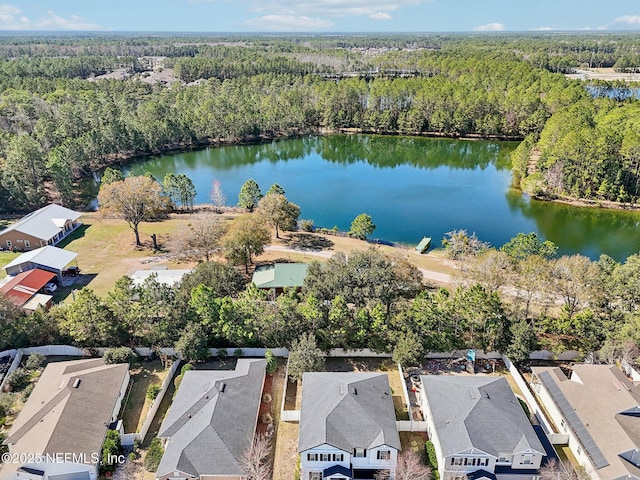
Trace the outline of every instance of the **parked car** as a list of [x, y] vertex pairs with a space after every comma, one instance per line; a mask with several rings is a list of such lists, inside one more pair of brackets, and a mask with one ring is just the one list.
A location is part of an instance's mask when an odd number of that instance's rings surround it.
[[56, 283], [52, 282], [48, 282], [43, 288], [44, 292], [50, 294], [56, 291], [58, 287]]
[[77, 276], [80, 272], [80, 268], [76, 266], [71, 266], [61, 271], [63, 276]]

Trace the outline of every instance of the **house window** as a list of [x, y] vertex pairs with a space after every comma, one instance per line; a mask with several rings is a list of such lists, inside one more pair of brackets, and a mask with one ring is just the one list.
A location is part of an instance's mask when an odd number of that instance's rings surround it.
[[377, 459], [380, 460], [390, 460], [390, 451], [386, 450], [381, 450], [377, 452]]
[[499, 463], [507, 463], [508, 461], [508, 455], [505, 453], [500, 453], [497, 461]]
[[320, 454], [320, 460], [324, 462], [332, 461], [331, 460], [331, 455], [327, 453], [324, 453]]
[[322, 472], [310, 472], [309, 475], [309, 480], [322, 480]]
[[309, 453], [307, 456], [307, 460], [310, 461], [318, 461], [318, 454], [314, 453]]
[[358, 458], [362, 458], [366, 457], [366, 449], [362, 448], [355, 448], [354, 451], [354, 457]]
[[532, 463], [533, 455], [528, 454], [523, 456], [523, 462], [521, 462], [525, 465], [531, 465]]
[[459, 466], [463, 465], [463, 458], [453, 458], [452, 461], [452, 465], [455, 466]]
[[478, 466], [487, 466], [488, 464], [488, 459], [486, 458], [481, 458], [479, 459], [478, 460]]
[[581, 448], [578, 446], [577, 449], [577, 453], [579, 456], [582, 452]]
[[6, 243], [8, 249], [11, 249], [12, 247], [12, 242], [9, 240], [7, 240]]
[[24, 247], [26, 248], [30, 248], [30, 242], [27, 240], [25, 240], [24, 243]]
[[342, 454], [333, 454], [333, 461], [336, 462], [343, 462], [344, 458], [344, 455]]
[[561, 423], [560, 424], [564, 432], [567, 433], [567, 429], [566, 424], [564, 419], [561, 419]]

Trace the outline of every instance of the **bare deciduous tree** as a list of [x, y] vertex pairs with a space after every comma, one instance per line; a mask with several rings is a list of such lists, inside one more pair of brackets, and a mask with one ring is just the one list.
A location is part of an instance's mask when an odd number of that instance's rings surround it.
[[270, 439], [262, 435], [258, 435], [254, 440], [250, 446], [244, 453], [241, 462], [241, 466], [248, 480], [271, 480], [272, 473], [271, 454], [272, 445]]
[[[406, 450], [398, 455], [398, 459], [394, 480], [431, 480], [432, 476], [431, 468], [423, 463], [419, 455], [415, 452], [411, 450]], [[375, 480], [388, 480], [391, 478], [388, 470], [381, 470], [375, 475]]]
[[221, 240], [226, 231], [226, 227], [223, 218], [211, 215], [204, 215], [191, 224], [189, 231], [185, 234], [183, 252], [188, 256], [198, 260], [204, 257], [208, 263], [212, 255], [221, 250]]
[[214, 178], [213, 182], [210, 197], [214, 205], [217, 207], [218, 211], [226, 205], [226, 196], [223, 192], [220, 181]]
[[554, 459], [552, 459], [545, 465], [540, 468], [540, 480], [586, 480], [590, 477], [583, 471], [576, 471], [574, 468]]

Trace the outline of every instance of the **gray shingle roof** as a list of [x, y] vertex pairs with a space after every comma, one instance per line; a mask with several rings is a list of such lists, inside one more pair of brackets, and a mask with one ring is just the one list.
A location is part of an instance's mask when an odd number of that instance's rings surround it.
[[56, 204], [50, 204], [26, 215], [17, 222], [11, 225], [6, 229], [1, 232], [3, 234], [10, 231], [18, 231], [44, 240], [48, 240], [56, 235], [61, 231], [65, 221], [70, 220], [77, 220], [82, 214]]
[[514, 453], [533, 450], [544, 455], [545, 451], [523, 410], [504, 377], [426, 375], [421, 377], [422, 382], [444, 455], [451, 455], [473, 449], [477, 449], [497, 457], [501, 453]]
[[302, 452], [323, 444], [328, 444], [347, 452], [352, 452], [355, 447], [368, 449], [383, 445], [388, 445], [397, 449], [401, 449], [399, 437], [396, 425], [395, 412], [387, 375], [375, 373], [333, 372], [304, 373], [303, 380], [298, 452]]
[[[86, 459], [91, 459], [91, 455], [99, 453], [113, 412], [119, 399], [121, 388], [127, 376], [129, 364], [120, 364], [106, 365], [102, 359], [92, 359], [67, 362], [50, 363], [45, 369], [23, 409], [11, 429], [5, 443], [14, 445], [14, 451], [55, 454], [60, 453], [69, 453], [84, 454]], [[74, 388], [74, 383], [79, 380], [78, 388]]]
[[174, 471], [181, 471], [196, 477], [200, 475], [241, 475], [241, 457], [252, 442], [261, 398], [266, 364], [266, 360], [254, 359], [239, 359], [235, 371], [213, 370], [202, 370], [186, 372], [171, 406], [157, 436], [170, 439], [155, 476], [160, 477]]

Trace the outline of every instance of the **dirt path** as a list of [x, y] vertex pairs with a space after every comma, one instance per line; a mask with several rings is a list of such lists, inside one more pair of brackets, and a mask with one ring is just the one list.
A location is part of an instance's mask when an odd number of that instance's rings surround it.
[[[297, 253], [327, 259], [332, 257], [336, 252], [332, 251], [296, 249], [278, 245], [273, 245], [265, 248], [266, 251], [285, 253]], [[424, 278], [438, 283], [449, 284], [455, 283], [451, 275], [430, 270], [423, 268], [418, 268], [422, 273]]]

